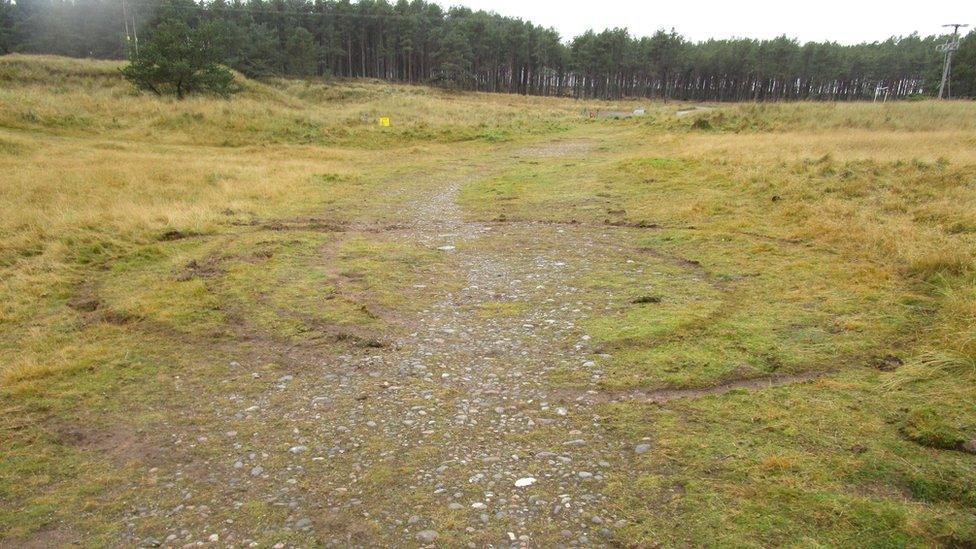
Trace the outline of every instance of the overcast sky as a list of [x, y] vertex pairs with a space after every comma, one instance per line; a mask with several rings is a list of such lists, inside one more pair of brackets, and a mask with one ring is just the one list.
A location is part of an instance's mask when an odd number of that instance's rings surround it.
[[599, 30], [616, 27], [627, 27], [634, 36], [649, 35], [659, 28], [674, 29], [684, 36], [696, 41], [712, 38], [746, 37], [755, 38], [772, 38], [783, 34], [804, 41], [834, 41], [846, 44], [884, 39], [893, 35], [905, 35], [915, 31], [923, 35], [940, 33], [943, 23], [963, 23], [976, 24], [976, 0], [941, 0], [930, 2], [895, 0], [820, 0], [790, 1], [749, 0], [725, 1], [703, 0], [692, 1], [560, 0], [436, 0], [443, 6], [460, 5], [517, 17], [548, 27], [554, 27], [565, 41], [589, 29]]

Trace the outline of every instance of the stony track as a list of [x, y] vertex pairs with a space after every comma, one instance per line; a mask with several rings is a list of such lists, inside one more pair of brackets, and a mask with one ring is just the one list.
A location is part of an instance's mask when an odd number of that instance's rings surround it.
[[[136, 503], [128, 514], [133, 543], [172, 546], [211, 544], [236, 546], [469, 546], [473, 547], [600, 546], [612, 544], [613, 531], [626, 523], [605, 505], [602, 488], [609, 480], [624, 478], [628, 460], [649, 448], [640, 441], [611, 441], [584, 388], [575, 397], [554, 390], [550, 373], [559, 372], [590, 380], [591, 396], [601, 375], [600, 357], [579, 323], [594, 311], [612, 307], [616, 296], [585, 291], [576, 284], [595, 265], [613, 263], [637, 278], [649, 267], [619, 247], [612, 228], [515, 222], [483, 223], [467, 221], [456, 200], [462, 182], [433, 175], [422, 186], [429, 191], [409, 201], [391, 238], [410, 240], [445, 255], [451, 284], [431, 284], [430, 292], [441, 292], [420, 313], [398, 315], [397, 340], [381, 348], [351, 348], [341, 354], [292, 353], [296, 373], [270, 378], [256, 363], [289, 350], [254, 348], [230, 364], [226, 390], [204, 410], [185, 411], [185, 419], [202, 434], [170, 434], [180, 454], [149, 470], [154, 498]], [[577, 145], [528, 150], [526, 155], [569, 154], [584, 148]], [[485, 314], [485, 310], [500, 308], [507, 314]]]

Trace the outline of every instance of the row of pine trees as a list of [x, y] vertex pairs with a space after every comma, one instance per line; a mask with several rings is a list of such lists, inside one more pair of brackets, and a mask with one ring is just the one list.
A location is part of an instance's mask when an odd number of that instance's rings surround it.
[[[857, 100], [874, 98], [876, 93], [893, 99], [936, 93], [943, 57], [936, 49], [946, 36], [909, 36], [862, 44], [802, 43], [785, 37], [768, 40], [739, 39], [690, 42], [675, 32], [660, 31], [649, 37], [632, 37], [625, 29], [591, 31], [565, 42], [555, 30], [514, 18], [459, 7], [447, 10], [423, 0], [357, 0], [210, 0], [201, 4], [188, 0], [65, 0], [63, 0], [0, 0], [0, 52], [46, 53], [81, 57], [122, 58], [151, 37], [153, 28], [163, 17], [184, 17], [192, 26], [204, 21], [214, 24], [223, 63], [250, 76], [327, 76], [375, 78], [481, 91], [605, 98], [643, 97], [706, 101], [777, 100]], [[953, 72], [952, 91], [954, 97], [976, 97], [976, 34], [965, 36]]]

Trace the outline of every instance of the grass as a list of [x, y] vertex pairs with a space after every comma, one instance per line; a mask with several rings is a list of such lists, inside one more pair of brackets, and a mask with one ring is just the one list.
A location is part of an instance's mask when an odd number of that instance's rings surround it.
[[[954, 427], [972, 421], [964, 403], [971, 390], [958, 388], [935, 404], [942, 414], [954, 410], [943, 426], [913, 424], [907, 436], [896, 424], [902, 408], [922, 401], [917, 394], [899, 394], [895, 399], [877, 389], [878, 373], [855, 369], [836, 378], [807, 385], [677, 403], [667, 409], [645, 406], [619, 405], [607, 410], [616, 428], [632, 437], [649, 437], [660, 451], [642, 456], [634, 463], [642, 479], [636, 484], [621, 483], [613, 489], [620, 512], [629, 513], [633, 524], [624, 537], [636, 545], [657, 542], [666, 545], [725, 543], [766, 546], [810, 542], [829, 545], [858, 545], [869, 539], [872, 545], [966, 544], [974, 536], [972, 457], [956, 451], [934, 450], [930, 441], [919, 437], [920, 432], [941, 442]], [[654, 500], [654, 506], [640, 504]]]
[[[134, 92], [119, 79], [120, 63], [77, 61], [63, 58], [7, 55], [0, 66], [0, 80], [6, 84], [0, 95], [0, 120], [6, 128], [67, 136], [98, 136], [128, 141], [222, 147], [261, 146], [272, 144], [337, 145], [373, 150], [393, 146], [470, 141], [494, 142], [565, 129], [578, 121], [581, 105], [565, 100], [555, 102], [533, 97], [517, 97], [494, 94], [455, 94], [422, 87], [363, 81], [338, 84], [324, 81], [296, 81], [274, 80], [259, 83], [239, 77], [245, 91], [231, 102], [196, 97], [183, 101], [161, 100]], [[391, 118], [390, 128], [380, 128], [375, 122], [380, 115]], [[63, 100], [81, 90], [86, 92], [75, 101]]]
[[[831, 372], [810, 382], [651, 404], [634, 401], [602, 404], [594, 412], [624, 447], [646, 438], [657, 451], [630, 457], [627, 471], [609, 475], [608, 505], [629, 524], [614, 534], [621, 545], [822, 545], [923, 546], [976, 544], [976, 460], [960, 446], [976, 437], [976, 187], [976, 105], [964, 103], [726, 105], [679, 116], [682, 105], [651, 105], [645, 118], [590, 120], [586, 111], [631, 109], [559, 99], [461, 93], [362, 81], [248, 81], [235, 99], [194, 98], [181, 102], [136, 94], [119, 78], [117, 63], [15, 55], [0, 57], [0, 399], [0, 528], [2, 539], [107, 545], [118, 535], [125, 501], [153, 487], [149, 478], [128, 485], [152, 449], [121, 443], [166, 421], [197, 429], [227, 393], [252, 391], [228, 372], [229, 349], [246, 348], [254, 370], [271, 378], [301, 365], [271, 361], [267, 349], [309, 354], [396, 339], [398, 328], [387, 319], [425, 309], [432, 291], [459, 285], [441, 255], [376, 229], [397, 225], [403, 204], [424, 194], [432, 171], [468, 178], [474, 158], [493, 168], [461, 189], [466, 216], [487, 222], [542, 221], [614, 233], [621, 247], [571, 278], [586, 295], [614, 295], [616, 305], [580, 319], [601, 352], [602, 390], [679, 390], [774, 375]], [[312, 543], [299, 532], [274, 530], [283, 512], [264, 501], [244, 501], [225, 516], [262, 527], [265, 542]], [[422, 447], [372, 469], [363, 482], [370, 494], [390, 493], [412, 460], [427, 460], [440, 449]], [[505, 323], [538, 303], [501, 301], [483, 304], [477, 316]], [[578, 372], [557, 368], [549, 382], [566, 388], [586, 385]], [[518, 242], [477, 242], [501, 254]], [[441, 508], [444, 529], [462, 519]], [[391, 116], [392, 128], [378, 128], [377, 116]], [[352, 515], [328, 519], [371, 525]]]

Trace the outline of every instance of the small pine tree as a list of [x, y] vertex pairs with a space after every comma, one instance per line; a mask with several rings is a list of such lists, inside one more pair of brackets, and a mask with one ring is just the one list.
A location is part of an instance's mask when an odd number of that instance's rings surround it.
[[174, 94], [181, 100], [188, 94], [199, 92], [207, 92], [226, 97], [237, 90], [232, 73], [219, 64], [220, 57], [219, 52], [220, 34], [217, 26], [210, 22], [201, 22], [193, 28], [186, 20], [174, 17], [163, 20], [154, 28], [149, 42], [139, 48], [138, 53], [134, 54], [129, 65], [122, 69], [123, 76], [140, 89], [149, 90], [158, 95]]

